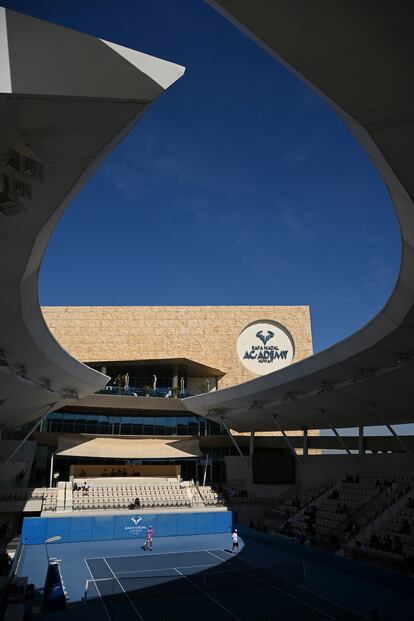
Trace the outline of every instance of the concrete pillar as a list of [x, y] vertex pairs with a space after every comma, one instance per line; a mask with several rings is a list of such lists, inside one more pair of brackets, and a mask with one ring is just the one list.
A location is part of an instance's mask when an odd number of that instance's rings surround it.
[[250, 465], [248, 475], [248, 484], [252, 486], [253, 486], [254, 483], [253, 478], [253, 467], [254, 449], [254, 445], [255, 431], [251, 430], [250, 436], [249, 447], [249, 461]]
[[179, 379], [178, 366], [179, 365], [175, 364], [173, 370], [172, 384], [172, 388], [178, 388], [179, 384]]
[[303, 429], [303, 456], [308, 456], [308, 447], [309, 443], [308, 430], [305, 426]]
[[277, 428], [281, 433], [285, 440], [291, 452], [297, 463], [301, 466], [303, 465], [301, 459], [296, 452], [294, 447], [289, 437], [286, 433], [282, 428], [276, 414], [273, 414], [273, 418]]
[[349, 455], [351, 455], [351, 452], [347, 447], [343, 439], [338, 432], [329, 419], [327, 418], [325, 410], [321, 409], [320, 411], [324, 419], [329, 427], [330, 427], [334, 434], [337, 438], [343, 450]]
[[251, 459], [254, 455], [254, 443], [255, 431], [253, 430], [251, 430], [249, 448], [249, 455]]
[[364, 442], [364, 428], [363, 426], [359, 426], [358, 431], [359, 431], [358, 438], [358, 451], [359, 455], [363, 455], [365, 453]]
[[54, 461], [55, 454], [56, 453], [52, 452], [50, 466], [50, 472], [49, 485], [50, 489], [53, 485], [53, 479]]

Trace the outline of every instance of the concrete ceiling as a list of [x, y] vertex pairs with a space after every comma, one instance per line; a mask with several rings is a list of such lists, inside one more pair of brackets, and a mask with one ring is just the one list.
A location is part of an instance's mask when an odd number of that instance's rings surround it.
[[109, 378], [79, 362], [64, 351], [51, 335], [43, 319], [38, 298], [38, 274], [47, 243], [65, 208], [101, 162], [131, 129], [148, 106], [184, 73], [182, 67], [33, 18], [0, 8], [0, 331], [0, 426], [16, 426], [41, 416], [50, 408], [62, 407], [104, 387]]
[[[321, 353], [276, 372], [235, 387], [186, 399], [185, 404], [192, 411], [215, 420], [222, 418], [237, 431], [283, 429], [346, 427], [414, 422], [414, 204], [414, 160], [412, 153], [414, 134], [414, 5], [410, 0], [368, 0], [364, 3], [357, 0], [254, 0], [211, 0], [211, 4], [323, 97], [335, 110], [365, 150], [381, 176], [390, 193], [401, 230], [401, 265], [398, 281], [383, 310], [358, 332]], [[375, 204], [371, 204], [372, 220], [375, 229]]]

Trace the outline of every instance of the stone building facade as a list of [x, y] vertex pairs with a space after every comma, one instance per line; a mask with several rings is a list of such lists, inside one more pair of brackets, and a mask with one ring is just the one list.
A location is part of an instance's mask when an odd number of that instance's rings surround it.
[[85, 363], [98, 363], [108, 361], [130, 361], [184, 358], [222, 371], [217, 387], [225, 388], [256, 378], [257, 374], [246, 367], [237, 350], [237, 343], [240, 335], [250, 325], [259, 322], [268, 322], [276, 327], [268, 331], [264, 330], [260, 340], [256, 339], [258, 348], [269, 349], [276, 338], [263, 346], [264, 340], [275, 333], [279, 328], [286, 332], [292, 342], [292, 363], [312, 355], [312, 342], [309, 306], [152, 306], [80, 307], [43, 307], [43, 313], [50, 330], [59, 343], [71, 354]]

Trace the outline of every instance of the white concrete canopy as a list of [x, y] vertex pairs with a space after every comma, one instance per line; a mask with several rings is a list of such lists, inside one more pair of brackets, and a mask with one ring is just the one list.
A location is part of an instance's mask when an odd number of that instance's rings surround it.
[[[395, 287], [382, 311], [357, 333], [316, 355], [276, 372], [229, 389], [186, 399], [185, 404], [192, 411], [215, 420], [223, 417], [228, 425], [239, 431], [276, 429], [274, 415], [283, 429], [346, 427], [414, 422], [414, 160], [412, 152], [414, 141], [414, 5], [411, 1], [353, 2], [346, 0], [271, 0], [211, 0], [210, 4], [219, 10], [328, 101], [364, 148], [390, 192], [401, 230], [402, 252], [400, 273]], [[372, 220], [375, 227], [375, 205], [372, 205]]]
[[0, 8], [0, 329], [0, 426], [17, 426], [43, 415], [48, 409], [62, 407], [104, 387], [109, 378], [85, 366], [65, 352], [51, 335], [44, 321], [38, 299], [38, 273], [47, 243], [66, 206], [99, 164], [123, 138], [150, 104], [184, 73], [182, 67], [30, 17]]
[[56, 456], [77, 457], [85, 457], [126, 459], [174, 459], [193, 458], [202, 455], [199, 446], [198, 438], [171, 438], [167, 439], [155, 438], [131, 438], [127, 436], [115, 437], [94, 437], [84, 434], [74, 435], [69, 436], [59, 435]]

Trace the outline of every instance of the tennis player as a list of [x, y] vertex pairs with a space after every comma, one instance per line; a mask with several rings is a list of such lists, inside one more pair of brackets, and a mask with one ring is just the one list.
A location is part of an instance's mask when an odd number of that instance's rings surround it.
[[234, 550], [238, 551], [239, 549], [239, 542], [237, 529], [234, 529], [233, 533], [232, 534], [232, 553], [234, 553]]
[[148, 526], [146, 533], [144, 549], [152, 551], [153, 537], [153, 530], [151, 525]]

